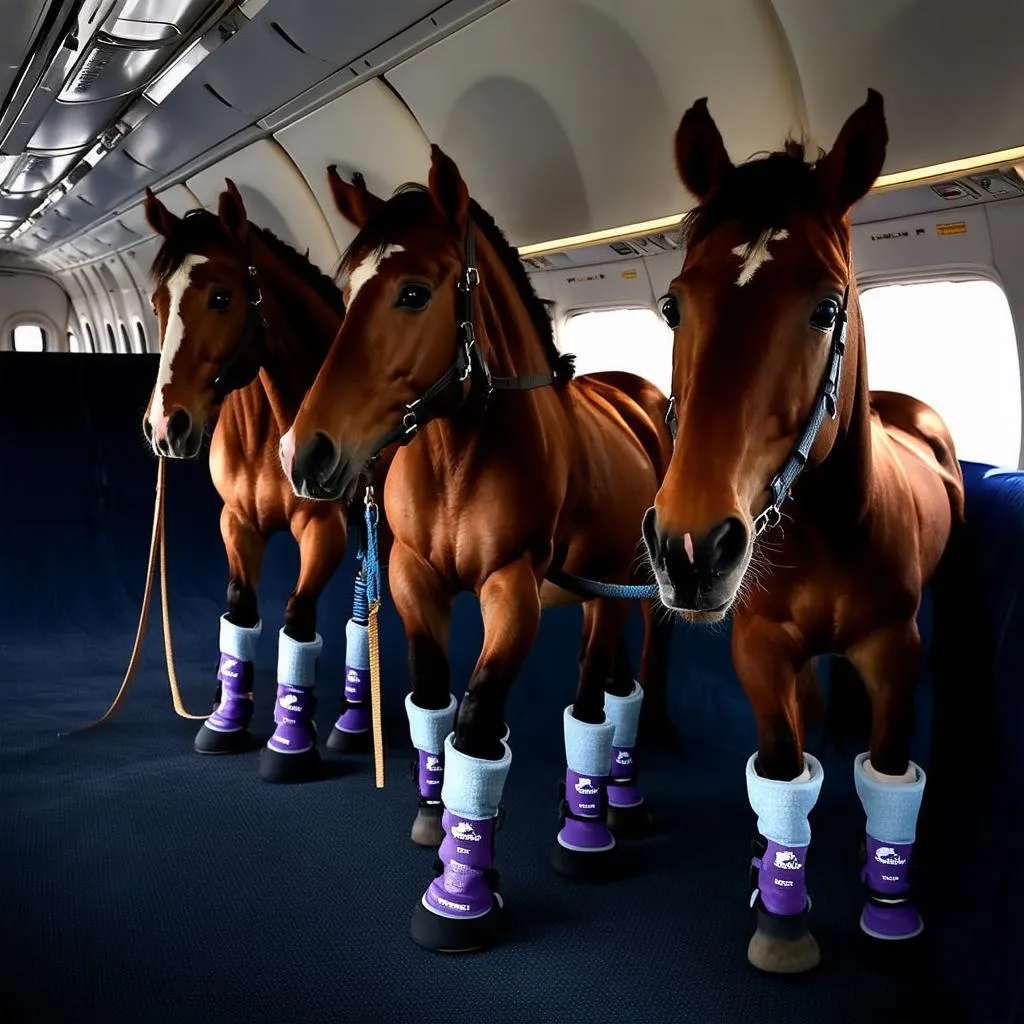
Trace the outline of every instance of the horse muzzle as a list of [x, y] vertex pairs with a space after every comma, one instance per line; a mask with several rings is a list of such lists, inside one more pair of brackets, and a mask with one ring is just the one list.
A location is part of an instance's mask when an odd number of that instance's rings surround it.
[[188, 459], [195, 458], [201, 449], [204, 430], [204, 424], [195, 422], [187, 410], [179, 407], [171, 411], [169, 415], [158, 417], [155, 421], [150, 417], [146, 417], [143, 422], [143, 428], [147, 439], [158, 456], [175, 459]]
[[642, 528], [643, 538], [660, 591], [662, 603], [668, 608], [693, 621], [718, 621], [727, 614], [736, 596], [750, 557], [750, 534], [742, 520], [734, 516], [727, 517], [702, 533], [667, 531], [660, 522], [656, 511], [652, 506], [645, 515]]
[[361, 472], [361, 467], [355, 460], [345, 457], [331, 438], [323, 432], [316, 432], [309, 441], [297, 448], [292, 430], [288, 432], [281, 440], [280, 453], [283, 469], [297, 496], [313, 500], [334, 501], [345, 498], [353, 494]]

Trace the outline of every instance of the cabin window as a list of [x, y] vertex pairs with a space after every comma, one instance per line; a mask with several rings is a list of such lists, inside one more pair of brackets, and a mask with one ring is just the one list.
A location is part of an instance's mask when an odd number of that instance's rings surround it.
[[127, 354], [133, 352], [131, 339], [126, 325], [123, 322], [119, 324], [121, 338], [123, 343], [124, 350]]
[[84, 323], [87, 340], [87, 350], [90, 352], [95, 352], [96, 350], [94, 334], [90, 324], [86, 321]]
[[1010, 307], [1000, 286], [988, 279], [881, 285], [868, 288], [860, 295], [867, 343], [869, 387], [876, 390], [892, 390], [909, 394], [932, 406], [946, 421], [960, 459], [1016, 468], [1020, 453], [1022, 421], [1020, 364]]
[[69, 351], [77, 354], [80, 350], [80, 345], [77, 337], [74, 332], [68, 331], [67, 335]]
[[15, 326], [12, 333], [13, 347], [16, 352], [43, 352], [46, 347], [46, 333], [39, 324], [20, 324]]
[[650, 308], [617, 308], [576, 313], [570, 316], [559, 332], [559, 349], [576, 354], [576, 369], [578, 374], [612, 370], [628, 371], [651, 381], [667, 395], [671, 388], [672, 332], [658, 315]]
[[135, 325], [139, 343], [139, 353], [145, 353], [148, 351], [146, 334], [145, 331], [144, 326], [141, 321], [136, 321]]
[[119, 350], [116, 339], [115, 333], [111, 324], [109, 323], [105, 323], [105, 328], [111, 353], [112, 352], [118, 352]]

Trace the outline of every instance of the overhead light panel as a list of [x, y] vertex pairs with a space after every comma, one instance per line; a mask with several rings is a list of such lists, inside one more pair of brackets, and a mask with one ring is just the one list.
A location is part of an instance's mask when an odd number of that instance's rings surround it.
[[204, 46], [202, 39], [197, 39], [182, 52], [144, 91], [144, 96], [157, 106], [212, 52]]

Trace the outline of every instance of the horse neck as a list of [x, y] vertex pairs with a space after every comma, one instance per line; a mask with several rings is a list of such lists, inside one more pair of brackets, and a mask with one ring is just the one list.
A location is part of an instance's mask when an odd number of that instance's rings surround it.
[[312, 284], [278, 258], [271, 247], [256, 234], [253, 246], [253, 258], [264, 303], [264, 311], [267, 321], [266, 354], [260, 374], [260, 379], [282, 433], [290, 426], [306, 392], [312, 384], [341, 322], [340, 315]]

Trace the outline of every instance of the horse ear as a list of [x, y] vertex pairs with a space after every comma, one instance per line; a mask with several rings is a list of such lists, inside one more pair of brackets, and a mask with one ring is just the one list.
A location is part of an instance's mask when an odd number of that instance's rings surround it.
[[336, 165], [328, 166], [328, 179], [334, 201], [339, 213], [357, 229], [363, 228], [377, 209], [383, 204], [383, 200], [368, 190], [363, 175], [358, 172], [353, 173], [351, 185], [341, 178]]
[[888, 139], [883, 99], [880, 93], [869, 88], [866, 102], [851, 114], [841, 129], [830, 152], [817, 163], [816, 174], [819, 179], [826, 208], [837, 217], [846, 214], [850, 207], [865, 195], [878, 177], [884, 164]]
[[437, 208], [459, 228], [464, 228], [468, 222], [470, 199], [468, 189], [454, 161], [449, 157], [436, 144], [431, 146], [431, 167], [429, 177], [429, 190]]
[[170, 211], [148, 186], [145, 191], [144, 210], [147, 222], [156, 233], [166, 238], [172, 235], [180, 219]]
[[245, 245], [248, 240], [248, 223], [246, 209], [241, 195], [233, 180], [225, 178], [226, 190], [222, 192], [219, 200], [218, 213], [219, 218], [224, 228], [233, 239], [240, 244]]
[[675, 138], [675, 156], [678, 172], [683, 185], [700, 201], [704, 201], [723, 177], [733, 168], [721, 135], [707, 108], [707, 97], [698, 100], [683, 114]]

